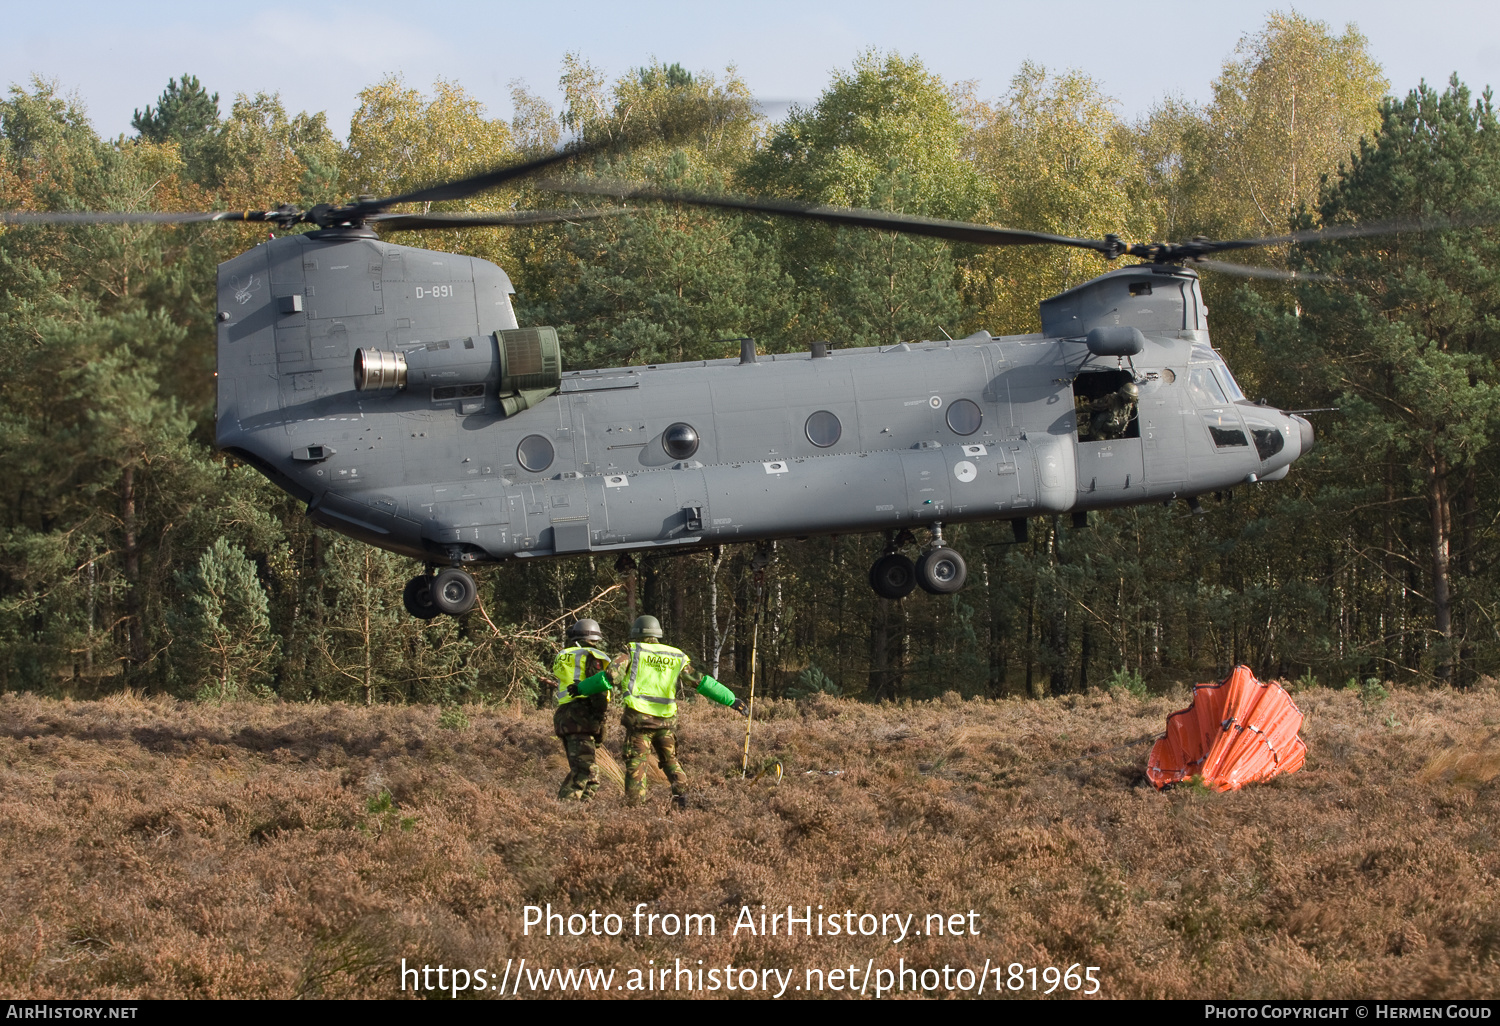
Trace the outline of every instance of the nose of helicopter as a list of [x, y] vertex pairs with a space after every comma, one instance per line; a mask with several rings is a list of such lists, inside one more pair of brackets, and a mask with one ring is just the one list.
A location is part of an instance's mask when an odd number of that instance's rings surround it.
[[1301, 416], [1293, 415], [1291, 419], [1295, 422], [1300, 435], [1300, 454], [1306, 454], [1314, 447], [1316, 440], [1314, 429], [1309, 421]]

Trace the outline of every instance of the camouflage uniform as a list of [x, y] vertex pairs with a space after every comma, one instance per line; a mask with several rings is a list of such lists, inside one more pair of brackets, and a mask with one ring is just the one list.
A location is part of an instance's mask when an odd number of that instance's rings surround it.
[[1090, 406], [1094, 411], [1091, 421], [1091, 431], [1094, 439], [1116, 439], [1124, 436], [1135, 413], [1138, 389], [1132, 397], [1125, 386], [1118, 390], [1093, 401]]
[[595, 673], [607, 666], [607, 653], [584, 646], [576, 646], [559, 653], [553, 668], [558, 685], [557, 696], [559, 704], [554, 716], [554, 731], [563, 742], [570, 770], [559, 788], [558, 798], [562, 800], [587, 800], [595, 795], [599, 785], [596, 763], [598, 746], [605, 740], [609, 692], [574, 697], [567, 694], [567, 687]]
[[696, 691], [744, 714], [745, 706], [727, 688], [693, 668], [686, 653], [651, 639], [660, 637], [660, 628], [653, 617], [638, 618], [637, 629], [649, 620], [650, 631], [632, 630], [633, 641], [612, 660], [605, 673], [613, 687], [620, 690], [625, 707], [621, 722], [626, 734], [624, 749], [627, 803], [643, 804], [647, 789], [647, 760], [654, 748], [660, 768], [668, 778], [675, 804], [684, 806], [688, 779], [676, 756], [676, 694], [679, 678], [696, 687]]

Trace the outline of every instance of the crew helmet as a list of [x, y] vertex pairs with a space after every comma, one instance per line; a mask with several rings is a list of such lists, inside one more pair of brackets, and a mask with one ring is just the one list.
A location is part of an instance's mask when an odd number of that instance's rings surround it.
[[636, 618], [630, 630], [630, 640], [639, 640], [643, 638], [653, 638], [660, 639], [663, 635], [663, 631], [659, 622], [653, 615], [643, 615]]
[[1140, 396], [1140, 389], [1134, 381], [1127, 381], [1118, 388], [1118, 394], [1129, 401], [1137, 401]]
[[585, 640], [596, 644], [602, 642], [603, 638], [601, 629], [596, 620], [584, 618], [577, 621], [567, 629], [566, 635], [569, 640]]

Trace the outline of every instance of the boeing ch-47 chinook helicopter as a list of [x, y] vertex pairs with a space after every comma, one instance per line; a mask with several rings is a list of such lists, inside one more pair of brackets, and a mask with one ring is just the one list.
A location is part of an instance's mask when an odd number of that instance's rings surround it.
[[[310, 222], [317, 230], [274, 238], [218, 267], [217, 444], [302, 501], [315, 521], [359, 540], [424, 561], [429, 572], [409, 581], [403, 599], [413, 616], [462, 615], [477, 598], [467, 565], [575, 554], [694, 548], [820, 534], [886, 531], [889, 543], [869, 575], [882, 597], [955, 592], [966, 582], [965, 560], [942, 540], [945, 524], [1006, 518], [1023, 537], [1027, 517], [1187, 498], [1247, 482], [1280, 480], [1314, 441], [1306, 418], [1247, 401], [1212, 344], [1194, 260], [1225, 271], [1240, 267], [1202, 259], [1216, 251], [1307, 240], [1327, 233], [1173, 246], [1070, 238], [877, 212], [557, 183], [546, 186], [769, 213], [985, 245], [1065, 245], [1147, 261], [1111, 271], [1042, 303], [1040, 333], [843, 349], [818, 344], [796, 354], [762, 354], [746, 339], [738, 359], [566, 371], [554, 328], [518, 325], [506, 272], [480, 259], [383, 243], [374, 231], [571, 220], [616, 210], [467, 215], [386, 213], [395, 205], [463, 198], [576, 158], [586, 146], [398, 196], [330, 206], [220, 214], [9, 214], [10, 223], [260, 221], [286, 228]], [[1138, 398], [1114, 431], [1101, 432], [1086, 411], [1133, 387]], [[929, 532], [915, 562], [901, 551]]]

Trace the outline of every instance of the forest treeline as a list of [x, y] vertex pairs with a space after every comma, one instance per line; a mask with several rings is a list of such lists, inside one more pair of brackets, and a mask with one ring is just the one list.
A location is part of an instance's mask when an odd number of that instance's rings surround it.
[[[1166, 98], [1138, 122], [1123, 120], [1097, 80], [1025, 64], [998, 98], [943, 79], [916, 57], [868, 52], [834, 75], [817, 101], [769, 124], [733, 69], [718, 75], [653, 62], [612, 83], [575, 54], [561, 68], [562, 111], [513, 82], [514, 118], [494, 119], [457, 83], [440, 81], [426, 94], [393, 77], [367, 88], [341, 142], [321, 114], [289, 113], [276, 95], [238, 96], [228, 105], [187, 74], [135, 113], [135, 135], [105, 140], [57, 83], [14, 85], [0, 107], [0, 207], [9, 210], [218, 210], [338, 202], [357, 193], [385, 195], [549, 150], [572, 138], [621, 142], [568, 174], [885, 209], [1076, 236], [1169, 240], [1278, 236], [1301, 227], [1392, 222], [1388, 236], [1253, 251], [1244, 260], [1309, 272], [1300, 283], [1203, 275], [1214, 337], [1247, 394], [1286, 409], [1338, 408], [1314, 417], [1320, 444], [1282, 481], [1204, 498], [1206, 513], [1144, 505], [1092, 516], [1089, 527], [1040, 518], [1020, 544], [1006, 524], [958, 526], [947, 537], [969, 560], [969, 584], [955, 596], [877, 600], [866, 577], [883, 538], [837, 536], [782, 543], [759, 572], [748, 548], [647, 559], [631, 574], [609, 559], [581, 557], [483, 569], [480, 607], [461, 620], [414, 621], [399, 595], [416, 564], [312, 527], [298, 503], [213, 449], [215, 265], [264, 239], [264, 226], [0, 227], [0, 688], [88, 694], [127, 686], [187, 695], [452, 702], [532, 695], [571, 616], [594, 615], [616, 642], [637, 610], [659, 616], [670, 640], [731, 685], [745, 683], [759, 597], [761, 689], [885, 698], [1044, 694], [1211, 676], [1240, 661], [1263, 674], [1340, 684], [1350, 679], [1468, 682], [1500, 665], [1496, 450], [1500, 426], [1500, 133], [1490, 101], [1457, 82], [1393, 93], [1362, 35], [1279, 14], [1227, 56], [1206, 105]], [[570, 368], [730, 356], [744, 335], [771, 351], [1037, 330], [1037, 302], [1108, 268], [1093, 252], [998, 250], [714, 212], [646, 206], [629, 215], [547, 227], [391, 234], [390, 241], [484, 256], [510, 272], [522, 323], [558, 325]], [[556, 207], [578, 202], [527, 183], [434, 210]]]

